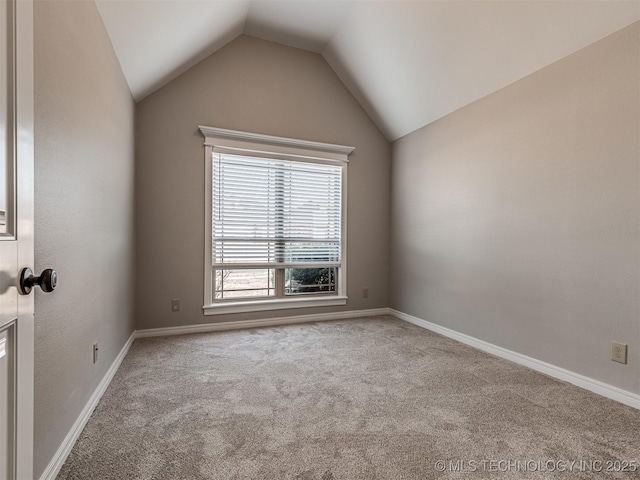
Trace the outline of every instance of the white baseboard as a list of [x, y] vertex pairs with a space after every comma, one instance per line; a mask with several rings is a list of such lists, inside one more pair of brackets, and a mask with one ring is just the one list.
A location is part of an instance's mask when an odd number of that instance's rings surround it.
[[158, 328], [139, 330], [135, 331], [135, 338], [141, 338], [178, 335], [196, 333], [211, 332], [283, 325], [324, 321], [373, 316], [385, 315], [389, 313], [389, 308], [337, 312], [317, 314], [312, 314], [263, 319], [239, 321], [220, 322], [173, 327]]
[[41, 476], [39, 480], [54, 480], [71, 451], [75, 443], [91, 416], [94, 410], [128, 352], [135, 338], [135, 330], [129, 338], [115, 359], [85, 406]]
[[397, 318], [408, 322], [494, 355], [527, 367], [555, 378], [564, 381], [632, 407], [640, 409], [640, 395], [604, 383], [585, 376], [510, 350], [506, 349], [470, 336], [393, 309], [389, 309], [389, 314]]

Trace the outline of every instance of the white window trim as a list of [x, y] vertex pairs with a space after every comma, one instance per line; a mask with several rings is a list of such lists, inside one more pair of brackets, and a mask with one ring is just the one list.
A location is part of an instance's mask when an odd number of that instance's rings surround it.
[[[204, 295], [203, 311], [205, 315], [211, 315], [326, 306], [345, 305], [347, 301], [346, 289], [347, 283], [347, 175], [348, 155], [354, 151], [354, 147], [265, 135], [204, 126], [199, 126], [200, 131], [205, 138], [204, 146], [205, 172], [205, 246]], [[342, 190], [341, 251], [342, 262], [338, 275], [338, 295], [324, 295], [289, 298], [263, 299], [213, 303], [212, 253], [212, 161], [214, 152], [223, 153], [234, 153], [260, 157], [274, 157], [287, 158], [303, 161], [341, 165], [343, 170], [342, 177], [343, 186]]]

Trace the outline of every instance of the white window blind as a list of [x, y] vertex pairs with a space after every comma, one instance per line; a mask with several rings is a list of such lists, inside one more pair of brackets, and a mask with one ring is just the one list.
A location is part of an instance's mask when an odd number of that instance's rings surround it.
[[341, 255], [342, 168], [336, 165], [219, 153], [213, 153], [212, 188], [212, 268], [306, 267], [317, 266], [340, 267]]

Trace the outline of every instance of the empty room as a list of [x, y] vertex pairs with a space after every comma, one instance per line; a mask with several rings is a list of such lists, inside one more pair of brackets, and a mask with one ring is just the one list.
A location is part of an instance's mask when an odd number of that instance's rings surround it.
[[640, 0], [0, 0], [0, 265], [0, 480], [439, 479], [640, 479]]

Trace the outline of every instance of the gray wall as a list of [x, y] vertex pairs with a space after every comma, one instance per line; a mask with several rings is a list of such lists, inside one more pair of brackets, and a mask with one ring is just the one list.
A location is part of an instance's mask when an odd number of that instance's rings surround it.
[[[629, 27], [393, 143], [392, 188], [392, 257], [391, 306], [395, 309], [607, 383], [640, 394], [640, 235], [639, 231], [640, 203], [640, 23]], [[610, 361], [610, 340], [629, 343], [629, 365], [621, 365]]]
[[[35, 271], [53, 266], [59, 273], [59, 286], [53, 294], [35, 293], [36, 349], [35, 368], [35, 474], [39, 477], [133, 330], [133, 210], [134, 104], [94, 2], [35, 1]], [[92, 365], [92, 345], [96, 340], [100, 345], [100, 361]]]
[[[208, 58], [139, 103], [136, 110], [136, 260], [137, 274], [136, 297], [136, 322], [139, 329], [255, 318], [277, 317], [322, 312], [388, 307], [389, 197], [390, 145], [374, 124], [320, 55], [242, 35]], [[350, 158], [348, 180], [348, 304], [344, 307], [285, 310], [262, 313], [203, 316], [204, 236], [204, 140], [197, 125], [203, 125], [324, 142], [352, 145], [357, 148]], [[182, 298], [182, 310], [177, 313], [170, 310], [172, 298]], [[362, 299], [362, 287], [369, 287], [369, 299]]]

